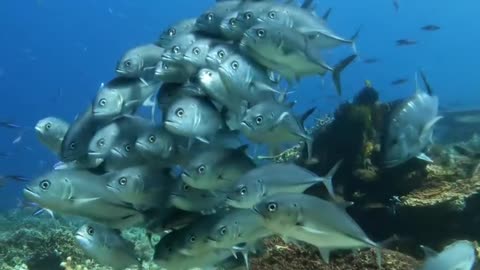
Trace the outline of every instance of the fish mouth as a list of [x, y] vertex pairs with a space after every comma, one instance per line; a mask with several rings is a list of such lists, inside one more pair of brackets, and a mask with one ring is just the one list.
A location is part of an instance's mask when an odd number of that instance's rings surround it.
[[222, 77], [226, 77], [233, 78], [234, 75], [227, 69], [221, 65], [218, 68], [219, 73], [221, 76]]
[[122, 69], [116, 69], [116, 71], [115, 69], [116, 73], [122, 74], [122, 75], [127, 73], [128, 72]]
[[111, 153], [118, 156], [122, 158], [126, 158], [126, 154], [125, 156], [121, 151], [116, 148], [112, 148], [114, 149], [111, 149]]
[[109, 117], [114, 115], [117, 113], [109, 112], [108, 112], [104, 110], [93, 109], [92, 112], [94, 116], [99, 117]]
[[169, 120], [165, 120], [164, 123], [165, 126], [168, 127], [174, 128], [178, 128], [180, 124], [178, 122]]
[[43, 134], [43, 130], [41, 126], [37, 125], [36, 125], [34, 129], [38, 132], [38, 133]]
[[217, 240], [209, 236], [207, 238], [207, 243], [210, 244], [215, 247], [217, 246], [218, 242]]
[[94, 151], [88, 151], [88, 156], [95, 158], [99, 158], [104, 156], [105, 155], [100, 152]]
[[139, 141], [138, 140], [135, 144], [135, 146], [141, 150], [147, 151], [148, 150], [149, 150], [147, 145]]
[[118, 193], [119, 191], [119, 189], [109, 184], [106, 184], [107, 189], [113, 192]]
[[40, 198], [39, 194], [35, 192], [29, 187], [25, 187], [23, 190], [24, 196], [31, 199], [36, 199]]
[[253, 206], [251, 210], [255, 213], [261, 216], [261, 217], [265, 217], [264, 216], [258, 209], [257, 206]]
[[247, 121], [243, 121], [242, 120], [241, 125], [246, 127], [251, 130], [253, 129], [253, 126], [249, 123]]
[[188, 184], [191, 185], [191, 183], [194, 183], [194, 179], [191, 176], [191, 175], [186, 172], [182, 172], [180, 176], [182, 180], [183, 181]]

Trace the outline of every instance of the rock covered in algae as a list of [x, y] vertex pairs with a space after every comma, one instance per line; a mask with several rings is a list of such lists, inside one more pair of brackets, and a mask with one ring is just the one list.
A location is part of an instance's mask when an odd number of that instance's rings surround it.
[[[252, 258], [252, 270], [289, 270], [293, 269], [298, 270], [371, 270], [378, 269], [376, 261], [376, 253], [372, 250], [364, 250], [354, 253], [350, 252], [340, 256], [333, 254], [328, 264], [322, 261], [317, 251], [313, 248], [308, 248], [298, 247], [294, 245], [287, 245], [276, 237], [266, 241], [267, 245], [267, 251], [264, 256], [257, 258]], [[411, 257], [395, 251], [389, 250], [382, 250], [382, 269], [387, 270], [409, 270], [416, 269], [419, 264], [417, 260]]]

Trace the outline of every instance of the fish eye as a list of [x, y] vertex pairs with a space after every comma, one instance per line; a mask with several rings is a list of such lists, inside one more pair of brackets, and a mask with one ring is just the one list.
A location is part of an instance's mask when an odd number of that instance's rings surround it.
[[122, 177], [118, 179], [118, 181], [119, 185], [124, 186], [126, 185], [128, 181], [126, 177]]
[[176, 116], [182, 118], [184, 115], [184, 110], [182, 108], [178, 108], [175, 112]]
[[196, 237], [192, 235], [189, 240], [192, 244], [193, 243], [196, 241]]
[[231, 18], [229, 21], [230, 26], [235, 26], [236, 24], [236, 18]]
[[247, 194], [247, 189], [245, 186], [243, 187], [239, 190], [240, 195], [243, 196]]
[[45, 127], [47, 130], [51, 128], [52, 126], [52, 125], [49, 121], [45, 126]]
[[179, 46], [176, 46], [172, 47], [172, 52], [176, 54], [178, 54], [180, 51], [180, 47]]
[[214, 14], [210, 12], [210, 13], [207, 14], [206, 17], [208, 21], [212, 21], [214, 18]]
[[271, 212], [275, 212], [277, 209], [277, 205], [278, 207], [277, 203], [272, 202], [268, 204], [267, 207], [268, 211]]
[[49, 188], [51, 184], [52, 183], [48, 180], [46, 179], [41, 181], [39, 186], [40, 186], [41, 189], [45, 190], [49, 189]]
[[225, 54], [226, 53], [222, 50], [219, 50], [217, 54], [219, 58], [224, 58]]
[[156, 136], [152, 135], [150, 135], [148, 139], [148, 140], [150, 143], [154, 143], [156, 140]]
[[190, 188], [190, 186], [186, 184], [184, 186], [183, 184], [183, 189], [184, 191], [188, 191]]
[[253, 14], [251, 12], [247, 12], [244, 14], [244, 18], [247, 20], [250, 20], [252, 18]]
[[257, 125], [260, 125], [261, 124], [263, 120], [263, 116], [257, 116], [255, 120]]
[[272, 11], [271, 10], [268, 14], [268, 17], [271, 19], [275, 19], [276, 17], [276, 12]]
[[213, 73], [210, 71], [208, 71], [207, 74], [210, 78], [211, 77], [213, 76]]
[[200, 50], [198, 47], [196, 47], [191, 51], [196, 55], [200, 54], [201, 51]]
[[168, 35], [172, 37], [173, 36], [176, 34], [176, 29], [174, 28], [170, 28], [170, 30], [169, 28], [167, 32], [168, 34]]
[[87, 232], [88, 234], [92, 236], [93, 235], [95, 231], [93, 227], [89, 226], [88, 225]]
[[130, 144], [126, 144], [124, 147], [124, 148], [126, 152], [130, 152], [131, 150], [131, 145]]
[[257, 32], [257, 36], [260, 37], [260, 38], [265, 36], [265, 30], [263, 29], [258, 29]]
[[169, 65], [167, 63], [163, 62], [162, 64], [162, 68], [166, 70], [170, 69], [169, 68]]
[[237, 70], [239, 67], [239, 63], [237, 61], [233, 61], [231, 64], [231, 66], [233, 70]]
[[97, 144], [99, 147], [103, 147], [105, 145], [105, 141], [102, 137], [102, 139], [99, 139], [97, 143]]
[[73, 142], [69, 144], [69, 149], [71, 150], [75, 150], [77, 145], [76, 146], [76, 142]]
[[132, 63], [132, 61], [130, 60], [126, 60], [124, 63], [125, 66], [127, 67], [131, 67]]
[[98, 104], [103, 107], [104, 106], [106, 105], [107, 101], [105, 98], [103, 98], [99, 100]]
[[204, 174], [206, 169], [206, 166], [205, 165], [201, 165], [197, 168], [197, 172], [200, 174]]
[[223, 235], [225, 235], [227, 233], [227, 229], [226, 226], [223, 226], [220, 230], [220, 234]]

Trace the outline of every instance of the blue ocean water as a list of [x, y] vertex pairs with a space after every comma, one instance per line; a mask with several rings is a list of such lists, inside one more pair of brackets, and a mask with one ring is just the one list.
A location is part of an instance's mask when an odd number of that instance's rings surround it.
[[[215, 1], [179, 0], [174, 1], [142, 0], [67, 1], [59, 0], [39, 0], [33, 1], [1, 0], [0, 5], [0, 90], [1, 97], [0, 120], [7, 120], [26, 127], [20, 143], [11, 143], [20, 134], [14, 130], [0, 129], [0, 153], [11, 153], [10, 157], [0, 159], [0, 175], [16, 174], [33, 177], [49, 169], [58, 160], [39, 144], [34, 135], [33, 127], [39, 119], [52, 115], [71, 121], [80, 113], [93, 98], [101, 82], [106, 82], [114, 76], [114, 64], [125, 51], [135, 46], [154, 41], [167, 26], [174, 22], [185, 18], [197, 16]], [[340, 1], [324, 0], [317, 2], [317, 10], [320, 15], [329, 8], [333, 9], [328, 24], [340, 35], [347, 37], [351, 35], [361, 26], [357, 47], [361, 58], [343, 73], [344, 95], [336, 98], [330, 78], [326, 76], [324, 82], [318, 78], [306, 78], [296, 90], [294, 97], [298, 102], [297, 111], [316, 105], [320, 114], [331, 112], [339, 102], [350, 99], [363, 85], [365, 79], [371, 80], [380, 93], [383, 101], [407, 96], [414, 91], [414, 73], [420, 68], [425, 70], [443, 106], [452, 108], [473, 107], [480, 103], [477, 70], [480, 54], [477, 48], [480, 41], [476, 16], [480, 8], [480, 2], [472, 0], [455, 1], [413, 0], [399, 0], [400, 10], [396, 13], [391, 0]], [[0, 189], [0, 208], [5, 209], [15, 206], [17, 198], [21, 196], [21, 183], [8, 182], [6, 186]], [[329, 51], [325, 57], [333, 65], [352, 50], [347, 47]], [[419, 42], [416, 46], [404, 47], [395, 47], [395, 40], [403, 38], [413, 39]], [[441, 30], [434, 32], [421, 31], [420, 27], [427, 24], [441, 25]], [[409, 78], [409, 83], [393, 87], [389, 82], [399, 78]], [[370, 65], [364, 64], [360, 59], [379, 58], [380, 62]]]

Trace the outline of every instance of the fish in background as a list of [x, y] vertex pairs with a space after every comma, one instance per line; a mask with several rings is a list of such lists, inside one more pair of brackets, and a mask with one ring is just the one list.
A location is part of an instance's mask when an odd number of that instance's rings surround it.
[[126, 240], [121, 236], [121, 232], [118, 230], [108, 228], [98, 224], [89, 223], [84, 225], [78, 229], [75, 235], [76, 240], [79, 244], [82, 250], [101, 264], [110, 266], [116, 270], [121, 270], [133, 265], [137, 265], [142, 270], [142, 263], [141, 259], [135, 256], [135, 249], [134, 244]]
[[396, 45], [399, 46], [409, 46], [416, 45], [417, 43], [417, 41], [410, 39], [400, 39], [396, 41]]
[[444, 248], [442, 252], [438, 253], [431, 249], [427, 247], [423, 246], [422, 247], [426, 256], [425, 262], [423, 264], [418, 270], [453, 270], [451, 269], [460, 270], [471, 270], [477, 261], [477, 253], [475, 244], [469, 241], [465, 240], [459, 240], [452, 243]]
[[400, 78], [400, 79], [393, 80], [391, 83], [391, 85], [397, 86], [395, 85], [400, 85], [404, 84], [408, 82], [408, 79], [404, 78]]
[[59, 118], [55, 117], [46, 117], [37, 122], [35, 129], [36, 135], [40, 142], [45, 146], [51, 151], [57, 155], [60, 154], [62, 142], [70, 126], [70, 124], [63, 120]]
[[431, 24], [427, 24], [429, 25], [426, 25], [422, 27], [421, 26], [421, 30], [428, 31], [437, 31], [441, 29], [440, 26], [435, 25]]
[[0, 127], [8, 129], [20, 129], [23, 127], [19, 125], [12, 122], [1, 120], [0, 121]]
[[423, 152], [432, 142], [433, 127], [442, 117], [438, 115], [438, 97], [434, 96], [432, 90], [423, 73], [420, 74], [427, 88], [427, 92], [422, 91], [418, 86], [414, 95], [398, 104], [395, 107], [387, 118], [386, 123], [386, 130], [383, 136], [381, 147], [383, 154], [383, 163], [384, 167], [389, 168], [397, 166], [415, 157], [428, 162], [434, 162]]

